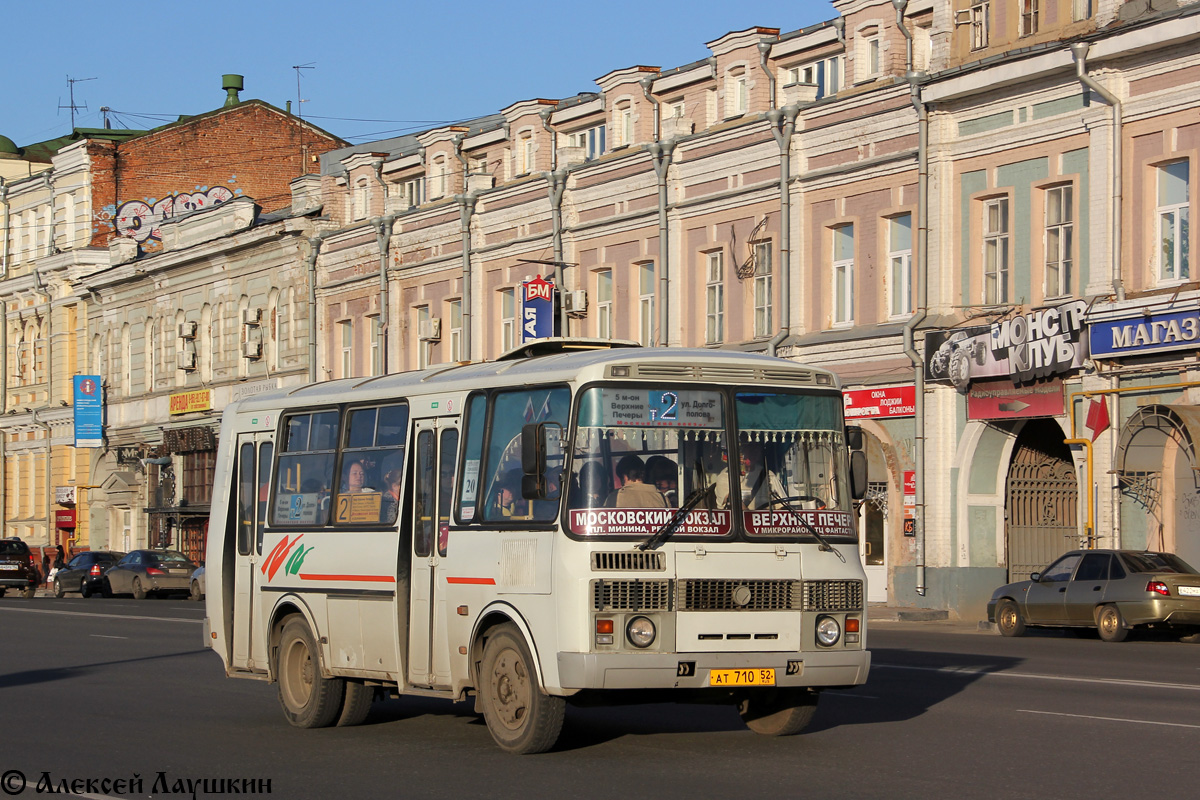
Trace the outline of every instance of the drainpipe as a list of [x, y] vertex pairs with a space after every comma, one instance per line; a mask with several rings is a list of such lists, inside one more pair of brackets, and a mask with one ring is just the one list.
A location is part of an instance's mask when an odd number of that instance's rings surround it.
[[844, 17], [840, 16], [832, 19], [832, 25], [835, 30], [837, 41], [844, 45], [846, 44], [845, 33], [845, 21]]
[[551, 172], [556, 171], [558, 166], [557, 149], [557, 133], [549, 121], [554, 109], [548, 108], [539, 113], [544, 128], [551, 136]]
[[472, 361], [472, 280], [471, 219], [475, 209], [477, 197], [473, 192], [455, 197], [460, 207], [460, 214], [463, 261], [462, 267], [463, 275], [462, 308], [462, 351], [459, 355], [466, 361]]
[[54, 530], [54, 517], [52, 507], [52, 437], [51, 426], [47, 422], [38, 419], [38, 408], [32, 412], [33, 423], [45, 429], [46, 441], [45, 487], [45, 497], [47, 521], [47, 543], [51, 542]]
[[897, 25], [906, 39], [906, 78], [909, 83], [911, 101], [918, 118], [918, 165], [917, 266], [916, 275], [918, 302], [915, 312], [904, 325], [903, 334], [904, 352], [912, 364], [915, 390], [914, 431], [916, 486], [915, 552], [916, 568], [916, 593], [921, 597], [926, 595], [925, 518], [925, 445], [926, 441], [924, 399], [925, 393], [925, 362], [915, 346], [915, 330], [926, 319], [928, 311], [928, 110], [920, 96], [919, 82], [925, 75], [913, 69], [913, 36], [902, 20], [908, 0], [892, 0], [897, 13]]
[[309, 286], [308, 309], [308, 340], [309, 360], [308, 377], [310, 383], [315, 383], [317, 379], [317, 313], [316, 290], [316, 262], [326, 234], [322, 233], [308, 238], [310, 250], [305, 260]]
[[0, 202], [4, 202], [4, 220], [3, 224], [4, 234], [4, 239], [0, 249], [0, 279], [6, 279], [10, 247], [10, 203], [8, 199], [9, 188], [3, 177], [0, 177]]
[[781, 207], [779, 276], [780, 298], [780, 329], [767, 343], [767, 355], [775, 356], [778, 345], [788, 336], [790, 328], [790, 148], [799, 109], [798, 104], [791, 104], [781, 109], [772, 108], [766, 115], [771, 125], [771, 130], [780, 150], [780, 201]]
[[1123, 106], [1120, 100], [1086, 73], [1086, 59], [1091, 45], [1087, 42], [1077, 42], [1071, 45], [1071, 51], [1075, 61], [1077, 76], [1082, 84], [1096, 94], [1113, 109], [1112, 179], [1111, 202], [1111, 227], [1112, 235], [1111, 280], [1118, 302], [1125, 300], [1125, 292], [1121, 275], [1122, 173]]
[[674, 138], [662, 142], [656, 141], [647, 146], [647, 150], [652, 156], [658, 187], [659, 290], [659, 345], [665, 347], [669, 345], [669, 254], [666, 182], [672, 154], [676, 144]]
[[772, 72], [768, 66], [768, 55], [772, 47], [772, 42], [760, 41], [757, 46], [760, 56], [760, 65], [768, 80], [769, 96], [769, 108], [773, 110], [776, 106], [776, 79]]
[[467, 161], [465, 157], [462, 153], [462, 147], [464, 138], [464, 134], [457, 134], [452, 141], [454, 155], [461, 165], [462, 171], [462, 190], [464, 193], [468, 191], [468, 184], [469, 170]]
[[50, 209], [48, 239], [49, 251], [54, 253], [55, 247], [56, 230], [55, 221], [55, 198], [54, 191], [55, 187], [51, 173], [52, 172], [48, 171], [44, 176], [44, 183], [46, 188], [50, 194]]
[[661, 137], [661, 127], [660, 102], [651, 94], [654, 79], [653, 76], [645, 76], [638, 81], [646, 98], [653, 106], [653, 141], [658, 142]]
[[381, 375], [389, 375], [388, 358], [388, 333], [390, 321], [388, 275], [390, 244], [395, 218], [395, 214], [388, 214], [371, 222], [377, 227], [377, 242], [379, 250], [380, 266], [379, 288], [380, 322], [377, 337], [380, 350]]
[[554, 254], [555, 284], [559, 292], [559, 335], [567, 338], [569, 321], [566, 309], [564, 275], [564, 258], [562, 238], [562, 223], [561, 204], [566, 182], [567, 170], [558, 170], [544, 174], [548, 182], [552, 217], [552, 237]]

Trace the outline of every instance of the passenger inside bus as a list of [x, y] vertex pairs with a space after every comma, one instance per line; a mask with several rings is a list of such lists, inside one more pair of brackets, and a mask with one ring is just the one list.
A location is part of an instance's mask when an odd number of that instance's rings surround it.
[[741, 467], [740, 471], [741, 493], [743, 506], [750, 510], [768, 509], [777, 506], [786, 494], [779, 476], [771, 467], [763, 443], [750, 441], [740, 443], [740, 453]]
[[572, 507], [579, 508], [594, 508], [603, 506], [606, 499], [613, 489], [613, 483], [610, 474], [606, 475], [605, 467], [600, 461], [591, 460], [583, 462], [578, 474], [578, 482], [573, 494]]
[[366, 466], [362, 460], [355, 460], [349, 462], [345, 468], [344, 478], [342, 484], [341, 493], [355, 493], [374, 490], [366, 485]]
[[521, 484], [522, 472], [518, 469], [506, 471], [501, 478], [496, 481], [488, 514], [484, 517], [489, 520], [501, 520], [514, 517], [522, 518], [527, 516], [527, 504], [521, 494]]
[[650, 456], [646, 463], [646, 466], [649, 482], [656, 487], [663, 497], [668, 508], [678, 508], [678, 466], [673, 460], [661, 455]]
[[380, 515], [380, 521], [389, 524], [394, 523], [398, 514], [400, 490], [403, 474], [402, 469], [392, 469], [384, 475], [384, 484], [385, 488], [382, 501]]
[[638, 455], [631, 453], [622, 457], [617, 465], [616, 472], [621, 487], [611, 494], [606, 503], [607, 507], [624, 508], [666, 508], [667, 504], [662, 494], [653, 486], [645, 483], [646, 473], [645, 464]]

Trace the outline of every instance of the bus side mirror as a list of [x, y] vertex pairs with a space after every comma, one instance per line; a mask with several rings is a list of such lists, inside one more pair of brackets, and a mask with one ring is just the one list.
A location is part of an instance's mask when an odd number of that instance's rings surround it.
[[851, 492], [853, 500], [861, 500], [866, 496], [868, 479], [868, 467], [866, 454], [861, 449], [850, 452], [850, 468]]
[[522, 496], [526, 499], [542, 499], [547, 495], [545, 478], [547, 441], [545, 426], [542, 422], [523, 425], [521, 437], [522, 484], [521, 488]]
[[852, 451], [862, 451], [864, 447], [863, 432], [861, 428], [857, 426], [847, 426], [845, 429], [846, 440], [848, 449]]

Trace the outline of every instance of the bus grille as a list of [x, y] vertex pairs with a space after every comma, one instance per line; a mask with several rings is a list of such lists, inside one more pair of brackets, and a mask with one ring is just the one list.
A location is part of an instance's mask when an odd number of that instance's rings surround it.
[[678, 581], [676, 593], [676, 606], [682, 611], [799, 610], [801, 598], [800, 582], [788, 580], [730, 580], [702, 579]]
[[808, 611], [824, 611], [824, 612], [861, 610], [863, 606], [863, 586], [862, 581], [823, 580], [821, 581], [805, 581], [803, 587], [803, 610]]
[[596, 580], [592, 582], [593, 608], [598, 611], [671, 611], [671, 580], [662, 580]]
[[663, 552], [650, 552], [629, 551], [625, 552], [592, 552], [592, 571], [665, 571], [665, 558]]

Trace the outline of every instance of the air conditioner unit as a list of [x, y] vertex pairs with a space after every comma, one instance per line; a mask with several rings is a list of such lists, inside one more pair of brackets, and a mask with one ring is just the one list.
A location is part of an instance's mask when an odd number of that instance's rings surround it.
[[193, 321], [179, 323], [178, 330], [178, 337], [182, 339], [194, 339], [197, 334], [197, 323]]
[[262, 355], [262, 342], [255, 340], [248, 340], [243, 343], [243, 356], [248, 359], [259, 359]]
[[438, 341], [441, 337], [441, 318], [432, 318], [430, 319], [419, 322], [418, 338], [422, 341]]
[[587, 311], [588, 303], [587, 294], [586, 290], [575, 290], [564, 292], [562, 299], [564, 310], [569, 314], [576, 316], [585, 316]]
[[197, 358], [195, 350], [179, 350], [177, 353], [177, 363], [179, 369], [190, 371], [196, 369]]
[[262, 317], [262, 308], [247, 308], [242, 311], [242, 321], [243, 325], [257, 325], [261, 323]]

